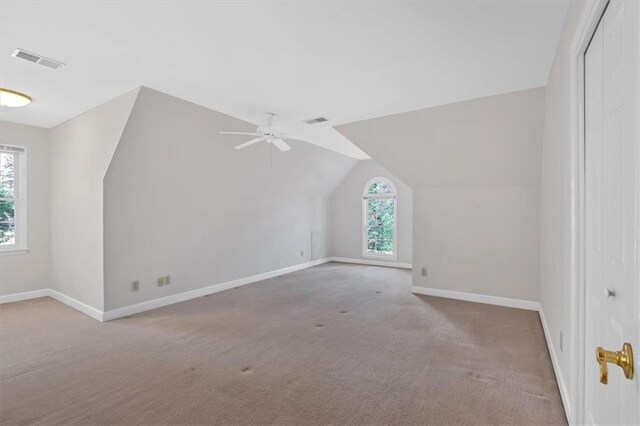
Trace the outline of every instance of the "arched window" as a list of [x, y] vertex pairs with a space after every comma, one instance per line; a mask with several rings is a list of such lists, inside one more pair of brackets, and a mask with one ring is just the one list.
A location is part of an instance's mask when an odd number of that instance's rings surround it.
[[389, 179], [382, 177], [377, 177], [368, 181], [364, 188], [363, 195], [363, 256], [377, 258], [396, 259], [397, 255], [397, 192], [395, 186]]

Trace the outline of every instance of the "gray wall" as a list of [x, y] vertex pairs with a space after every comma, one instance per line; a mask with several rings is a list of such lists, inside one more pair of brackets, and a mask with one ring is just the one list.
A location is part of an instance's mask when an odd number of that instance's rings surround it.
[[28, 214], [27, 221], [28, 247], [29, 253], [19, 255], [0, 255], [0, 295], [4, 295], [46, 288], [51, 287], [50, 268], [50, 225], [49, 221], [50, 211], [49, 197], [50, 185], [50, 144], [48, 130], [30, 126], [5, 122], [0, 122], [0, 143], [27, 147], [27, 188], [28, 192], [27, 201]]
[[[558, 44], [546, 89], [545, 120], [542, 161], [541, 194], [541, 265], [540, 298], [554, 348], [560, 359], [561, 371], [565, 383], [569, 383], [569, 371], [570, 355], [567, 350], [566, 342], [570, 342], [570, 301], [571, 263], [571, 216], [570, 145], [571, 139], [570, 74], [570, 54], [571, 44], [576, 33], [579, 19], [585, 6], [584, 2], [572, 2], [569, 7], [562, 32]], [[564, 331], [564, 353], [560, 348], [560, 331]]]
[[51, 245], [53, 280], [52, 288], [99, 310], [103, 310], [103, 178], [137, 95], [136, 89], [51, 129]]
[[[164, 296], [299, 264], [328, 255], [329, 239], [330, 194], [358, 162], [345, 156], [303, 142], [291, 142], [292, 150], [283, 154], [263, 142], [240, 151], [231, 148], [247, 138], [217, 134], [221, 130], [254, 131], [254, 126], [231, 117], [149, 89], [142, 88], [104, 180], [105, 292], [105, 310], [112, 309]], [[171, 286], [156, 287], [156, 277], [171, 274]], [[140, 292], [130, 292], [130, 282], [140, 280]], [[311, 233], [316, 247], [312, 254]]]
[[[538, 301], [540, 201], [540, 173], [544, 102], [544, 88], [539, 88], [478, 99], [339, 126], [338, 130], [413, 189], [414, 208], [413, 247], [414, 285], [449, 290]], [[420, 267], [428, 267], [428, 278], [420, 276]]]
[[331, 218], [331, 256], [363, 259], [363, 212], [362, 195], [364, 187], [370, 179], [379, 176], [386, 177], [394, 183], [397, 189], [397, 232], [397, 262], [410, 264], [412, 260], [413, 206], [413, 196], [411, 188], [394, 175], [373, 160], [359, 161], [359, 163], [336, 189], [331, 198], [332, 203]]

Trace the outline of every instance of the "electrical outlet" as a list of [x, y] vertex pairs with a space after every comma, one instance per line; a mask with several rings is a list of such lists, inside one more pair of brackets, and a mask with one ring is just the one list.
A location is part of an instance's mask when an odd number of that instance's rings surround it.
[[304, 257], [304, 250], [301, 250], [300, 253], [300, 257]]
[[428, 273], [428, 269], [426, 267], [422, 267], [421, 270], [421, 274], [423, 277], [427, 277]]
[[170, 285], [171, 280], [170, 279], [170, 275], [168, 275], [163, 277], [163, 285], [165, 286]]
[[561, 352], [563, 351], [563, 333], [564, 332], [560, 331], [559, 342], [559, 344]]
[[159, 277], [157, 280], [157, 287], [162, 287], [164, 284], [164, 277]]
[[139, 291], [140, 282], [137, 280], [131, 282], [131, 290], [132, 292], [136, 292]]

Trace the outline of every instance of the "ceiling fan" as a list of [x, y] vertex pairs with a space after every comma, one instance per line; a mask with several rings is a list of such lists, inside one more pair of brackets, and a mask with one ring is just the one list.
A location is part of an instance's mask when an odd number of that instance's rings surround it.
[[219, 131], [220, 134], [255, 136], [255, 138], [234, 147], [236, 149], [242, 149], [259, 142], [265, 141], [274, 145], [281, 151], [287, 151], [292, 148], [284, 141], [289, 138], [287, 134], [283, 132], [282, 128], [273, 124], [277, 117], [277, 115], [273, 113], [265, 113], [264, 116], [266, 124], [258, 127], [255, 133], [245, 132], [233, 132]]

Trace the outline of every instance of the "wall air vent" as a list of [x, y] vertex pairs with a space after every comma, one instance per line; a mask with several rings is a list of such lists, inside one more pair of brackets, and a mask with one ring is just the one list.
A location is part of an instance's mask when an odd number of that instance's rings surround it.
[[316, 118], [305, 120], [305, 123], [312, 125], [313, 124], [321, 123], [329, 121], [327, 118], [323, 117], [318, 117]]
[[65, 65], [64, 63], [48, 58], [42, 56], [34, 53], [25, 51], [21, 49], [16, 49], [12, 54], [13, 57], [23, 59], [49, 68], [56, 69], [60, 68]]

